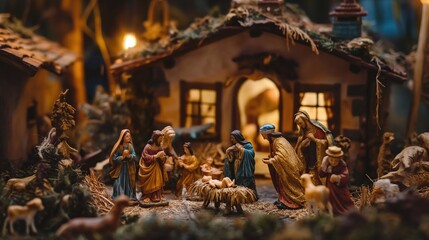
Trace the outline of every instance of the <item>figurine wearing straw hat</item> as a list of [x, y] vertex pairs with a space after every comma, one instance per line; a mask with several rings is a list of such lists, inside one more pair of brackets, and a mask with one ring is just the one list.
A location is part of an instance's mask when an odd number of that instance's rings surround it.
[[321, 166], [319, 170], [319, 176], [322, 178], [326, 177], [326, 181], [325, 185], [329, 188], [330, 192], [330, 201], [333, 207], [333, 212], [337, 215], [342, 214], [346, 212], [355, 208], [354, 204], [351, 198], [348, 186], [349, 180], [349, 174], [347, 166], [345, 162], [342, 158], [344, 154], [340, 147], [335, 146], [331, 146], [324, 152], [328, 155], [323, 158]]

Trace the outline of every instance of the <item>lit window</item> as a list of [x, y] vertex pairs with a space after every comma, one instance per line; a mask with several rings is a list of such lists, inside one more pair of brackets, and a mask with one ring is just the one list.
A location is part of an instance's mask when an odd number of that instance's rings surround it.
[[181, 122], [183, 127], [188, 127], [207, 124], [213, 124], [206, 132], [208, 135], [204, 137], [219, 137], [220, 127], [220, 110], [221, 102], [220, 95], [221, 85], [219, 84], [191, 83], [183, 81], [181, 82], [182, 106]]
[[329, 129], [334, 135], [338, 135], [340, 132], [340, 124], [341, 120], [340, 107], [340, 84], [327, 85], [323, 84], [302, 84], [296, 83], [294, 89], [295, 87], [295, 112], [300, 111], [298, 110], [305, 111], [309, 114], [311, 119], [318, 121]]
[[324, 125], [324, 126], [328, 126], [327, 108], [329, 108], [329, 106], [325, 105], [324, 97], [324, 93], [320, 92], [302, 92], [300, 93], [300, 97], [302, 100], [299, 109], [301, 111], [305, 111], [309, 114], [311, 118], [318, 121]]

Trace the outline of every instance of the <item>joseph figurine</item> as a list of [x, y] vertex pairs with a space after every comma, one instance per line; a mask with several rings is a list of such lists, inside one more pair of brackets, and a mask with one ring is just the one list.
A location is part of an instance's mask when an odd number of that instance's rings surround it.
[[145, 203], [154, 202], [160, 202], [161, 200], [165, 200], [163, 196], [163, 188], [168, 178], [167, 174], [164, 168], [164, 164], [167, 158], [166, 154], [161, 146], [161, 143], [163, 135], [161, 131], [155, 130], [147, 144], [144, 148], [140, 159], [138, 176], [142, 194], [141, 200]]

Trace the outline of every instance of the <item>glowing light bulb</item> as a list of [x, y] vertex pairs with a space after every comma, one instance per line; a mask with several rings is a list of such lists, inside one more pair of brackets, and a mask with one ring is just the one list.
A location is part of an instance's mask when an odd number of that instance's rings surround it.
[[136, 37], [134, 34], [131, 34], [129, 33], [124, 36], [123, 45], [124, 43], [124, 48], [127, 49], [135, 47], [137, 42]]

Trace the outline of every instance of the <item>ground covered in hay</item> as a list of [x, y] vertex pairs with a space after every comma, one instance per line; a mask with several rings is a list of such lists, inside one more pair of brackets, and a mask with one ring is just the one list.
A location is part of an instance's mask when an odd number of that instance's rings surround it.
[[148, 217], [155, 213], [160, 219], [170, 219], [187, 221], [190, 220], [190, 215], [187, 210], [187, 207], [193, 215], [206, 212], [213, 215], [217, 218], [224, 219], [227, 221], [236, 221], [245, 220], [248, 215], [253, 214], [267, 214], [279, 217], [281, 219], [287, 222], [299, 219], [309, 215], [309, 213], [306, 209], [290, 210], [280, 210], [273, 204], [276, 199], [276, 193], [270, 179], [262, 178], [256, 182], [259, 199], [258, 201], [252, 204], [243, 204], [244, 215], [233, 213], [229, 215], [224, 215], [225, 204], [222, 204], [218, 212], [212, 202], [207, 209], [203, 209], [203, 201], [188, 200], [184, 203], [171, 193], [166, 192], [165, 196], [169, 201], [169, 206], [163, 207], [142, 208], [138, 205], [131, 207], [125, 208], [125, 214], [129, 216], [133, 215], [137, 215], [141, 217]]

